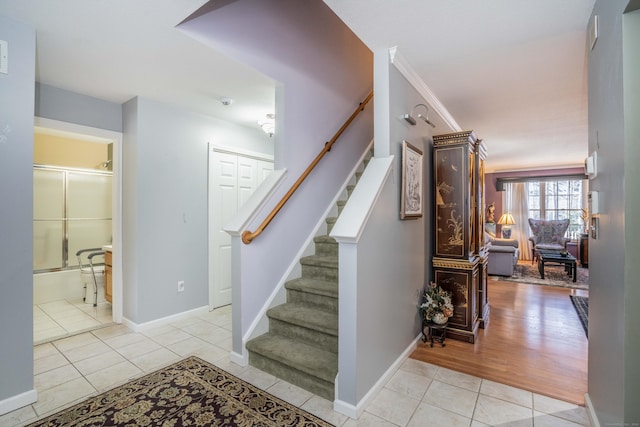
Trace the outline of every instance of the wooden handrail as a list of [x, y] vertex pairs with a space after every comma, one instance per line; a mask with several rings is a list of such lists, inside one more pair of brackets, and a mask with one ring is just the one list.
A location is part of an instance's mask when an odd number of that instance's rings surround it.
[[373, 91], [359, 104], [358, 107], [345, 122], [331, 139], [325, 145], [323, 149], [316, 157], [274, 208], [256, 230], [253, 232], [246, 230], [242, 233], [242, 240], [245, 244], [249, 244], [255, 238], [260, 235], [286, 203], [327, 152], [329, 152], [336, 141], [352, 122], [361, 111], [363, 111], [366, 105], [373, 97]]

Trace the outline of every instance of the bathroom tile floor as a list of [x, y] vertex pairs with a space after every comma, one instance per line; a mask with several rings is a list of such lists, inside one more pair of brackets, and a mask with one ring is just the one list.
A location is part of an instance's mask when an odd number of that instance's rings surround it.
[[35, 304], [33, 309], [34, 323], [34, 344], [39, 344], [64, 337], [112, 324], [112, 317], [111, 304], [107, 302], [98, 303], [96, 308], [92, 304], [83, 302], [80, 297], [76, 300], [62, 300], [39, 304]]
[[34, 347], [34, 383], [39, 396], [36, 403], [1, 416], [0, 426], [7, 427], [21, 426], [189, 355], [196, 355], [259, 387], [340, 427], [369, 426], [537, 426], [590, 426], [585, 408], [408, 358], [387, 383], [370, 401], [359, 419], [354, 420], [334, 411], [331, 402], [251, 367], [241, 367], [229, 361], [231, 346], [231, 307], [227, 306], [202, 315], [197, 315], [138, 334], [122, 325], [113, 325], [46, 343]]

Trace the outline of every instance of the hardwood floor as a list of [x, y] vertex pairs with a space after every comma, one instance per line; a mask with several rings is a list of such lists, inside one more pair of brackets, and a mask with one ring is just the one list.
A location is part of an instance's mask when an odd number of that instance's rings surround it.
[[570, 299], [569, 294], [588, 296], [588, 291], [501, 281], [495, 281], [490, 278], [488, 288], [490, 311], [489, 321], [485, 328], [480, 330], [475, 344], [448, 339], [444, 348], [437, 344], [432, 348], [421, 342], [410, 357], [440, 366], [584, 406], [584, 396], [587, 391], [587, 367], [588, 341]]

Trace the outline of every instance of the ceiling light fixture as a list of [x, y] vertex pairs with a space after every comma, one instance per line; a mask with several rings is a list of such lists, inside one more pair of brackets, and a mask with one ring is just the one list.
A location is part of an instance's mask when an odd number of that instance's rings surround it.
[[258, 121], [258, 123], [264, 132], [268, 134], [270, 138], [271, 137], [273, 136], [275, 129], [275, 114], [266, 114], [266, 119]]

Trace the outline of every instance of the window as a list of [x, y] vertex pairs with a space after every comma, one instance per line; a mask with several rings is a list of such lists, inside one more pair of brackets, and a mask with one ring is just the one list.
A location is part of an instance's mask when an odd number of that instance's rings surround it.
[[579, 179], [557, 179], [559, 180], [541, 181], [531, 181], [527, 183], [529, 217], [537, 219], [561, 219], [570, 218], [570, 224], [565, 236], [575, 238], [583, 231], [585, 227], [581, 218], [584, 197], [583, 188], [583, 180]]

